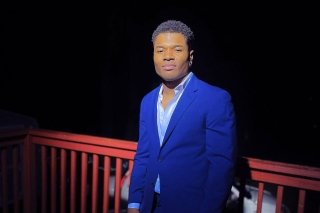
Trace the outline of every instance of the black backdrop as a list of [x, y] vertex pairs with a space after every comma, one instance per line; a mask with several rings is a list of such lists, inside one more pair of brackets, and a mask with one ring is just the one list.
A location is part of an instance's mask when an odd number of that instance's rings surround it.
[[153, 69], [151, 35], [155, 27], [162, 21], [169, 19], [178, 19], [184, 21], [194, 30], [197, 42], [193, 70], [196, 75], [206, 81], [224, 88], [230, 92], [234, 100], [238, 121], [239, 148], [240, 154], [274, 160], [320, 166], [316, 145], [319, 141], [319, 87], [313, 62], [315, 58], [312, 50], [315, 43], [315, 31], [312, 27], [315, 14], [309, 8], [298, 5], [270, 5], [218, 4], [197, 6], [175, 4], [170, 6], [158, 5], [145, 9], [138, 5], [99, 6], [95, 5], [16, 5], [5, 8], [3, 25], [4, 33], [2, 40], [3, 52], [0, 84], [1, 93], [0, 108], [31, 116], [37, 119], [41, 128], [133, 140], [138, 139], [138, 118], [140, 101], [144, 94], [159, 84], [159, 80]]

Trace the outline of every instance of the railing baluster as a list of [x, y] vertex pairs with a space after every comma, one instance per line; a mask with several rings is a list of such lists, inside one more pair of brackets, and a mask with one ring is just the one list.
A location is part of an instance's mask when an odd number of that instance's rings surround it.
[[51, 148], [51, 166], [50, 164], [51, 170], [50, 174], [51, 180], [51, 186], [50, 191], [51, 201], [51, 213], [55, 213], [56, 211], [56, 192], [57, 186], [56, 175], [57, 171], [56, 160], [56, 148], [52, 147]]
[[32, 156], [34, 153], [32, 146], [33, 146], [32, 142], [32, 138], [30, 135], [26, 135], [24, 139], [23, 150], [23, 208], [23, 212], [26, 213], [35, 213], [36, 211], [36, 197], [33, 193], [35, 189], [33, 185], [35, 182], [31, 179], [35, 176], [31, 173], [35, 171], [32, 164], [33, 163], [35, 162], [31, 159], [35, 156]]
[[14, 145], [13, 148], [13, 154], [12, 158], [13, 164], [13, 176], [14, 200], [14, 213], [19, 213], [20, 211], [20, 206], [19, 189], [19, 177], [20, 179], [19, 170], [18, 162], [19, 160], [19, 154], [18, 156], [19, 150], [20, 145]]
[[7, 170], [7, 151], [8, 147], [6, 147], [0, 150], [1, 160], [2, 183], [2, 187], [3, 203], [2, 202], [3, 207], [3, 211], [4, 213], [8, 213], [9, 209], [8, 208], [8, 184], [7, 179], [8, 175]]
[[276, 197], [277, 195], [276, 202], [276, 213], [281, 213], [282, 202], [283, 196], [283, 191], [284, 187], [282, 186], [278, 186], [277, 189], [277, 193]]
[[109, 205], [109, 191], [110, 173], [110, 157], [106, 156], [104, 156], [104, 178], [103, 185], [103, 213], [108, 213]]
[[98, 185], [98, 161], [99, 159], [97, 154], [93, 154], [92, 178], [92, 208], [91, 213], [96, 213], [97, 211], [97, 201], [98, 195], [97, 191]]
[[61, 157], [60, 167], [61, 172], [60, 179], [61, 186], [60, 195], [60, 213], [65, 213], [66, 209], [66, 162], [66, 151], [65, 149], [61, 149], [60, 153]]
[[88, 157], [87, 153], [83, 153], [85, 152], [81, 153], [81, 209], [81, 213], [83, 213], [87, 212], [87, 173]]
[[258, 192], [257, 207], [257, 213], [261, 213], [262, 211], [262, 207], [263, 195], [264, 187], [264, 183], [260, 182], [259, 181]]
[[76, 153], [75, 151], [71, 151], [71, 163], [70, 180], [70, 213], [75, 213], [76, 211]]
[[301, 190], [300, 188], [299, 192], [298, 205], [298, 213], [302, 213], [304, 212], [305, 200], [305, 196], [306, 192], [305, 190]]
[[115, 202], [115, 213], [120, 213], [120, 201], [121, 197], [120, 194], [121, 186], [120, 186], [122, 175], [122, 159], [120, 158], [116, 158], [116, 167], [115, 184], [115, 196], [114, 194]]
[[129, 160], [129, 165], [128, 170], [131, 171], [132, 171], [133, 165], [133, 160]]
[[46, 213], [47, 211], [47, 159], [46, 148], [45, 146], [41, 146], [41, 199], [41, 211], [42, 213]]

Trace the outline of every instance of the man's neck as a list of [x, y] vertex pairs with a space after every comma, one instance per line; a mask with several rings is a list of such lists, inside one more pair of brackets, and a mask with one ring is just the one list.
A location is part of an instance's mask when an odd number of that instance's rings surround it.
[[170, 89], [173, 93], [173, 91], [183, 80], [189, 73], [187, 73], [187, 74], [180, 78], [173, 81], [168, 81], [162, 80], [163, 86], [164, 87], [163, 89], [164, 91], [162, 92], [170, 91]]

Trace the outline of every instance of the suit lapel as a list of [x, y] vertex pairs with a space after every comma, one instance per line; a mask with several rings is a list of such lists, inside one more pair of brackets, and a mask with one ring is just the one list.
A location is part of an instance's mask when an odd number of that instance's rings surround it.
[[196, 96], [196, 90], [197, 92], [196, 83], [197, 80], [195, 76], [193, 76], [190, 80], [190, 81], [180, 99], [173, 113], [167, 129], [166, 131], [162, 145], [162, 147], [167, 143], [168, 139], [171, 135], [173, 131], [178, 123], [180, 119], [183, 115], [184, 113], [193, 101]]
[[159, 147], [160, 150], [160, 143], [158, 131], [157, 120], [157, 102], [160, 89], [161, 86], [159, 86], [155, 91], [153, 95], [152, 104], [151, 108], [153, 109], [152, 122], [152, 126], [154, 137], [157, 139], [155, 140], [157, 143], [159, 145], [155, 147]]

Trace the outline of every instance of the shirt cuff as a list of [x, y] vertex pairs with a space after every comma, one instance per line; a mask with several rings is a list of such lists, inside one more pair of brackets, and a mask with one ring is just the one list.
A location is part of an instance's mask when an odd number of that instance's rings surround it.
[[129, 203], [128, 206], [128, 208], [134, 208], [139, 209], [140, 207], [140, 203]]

